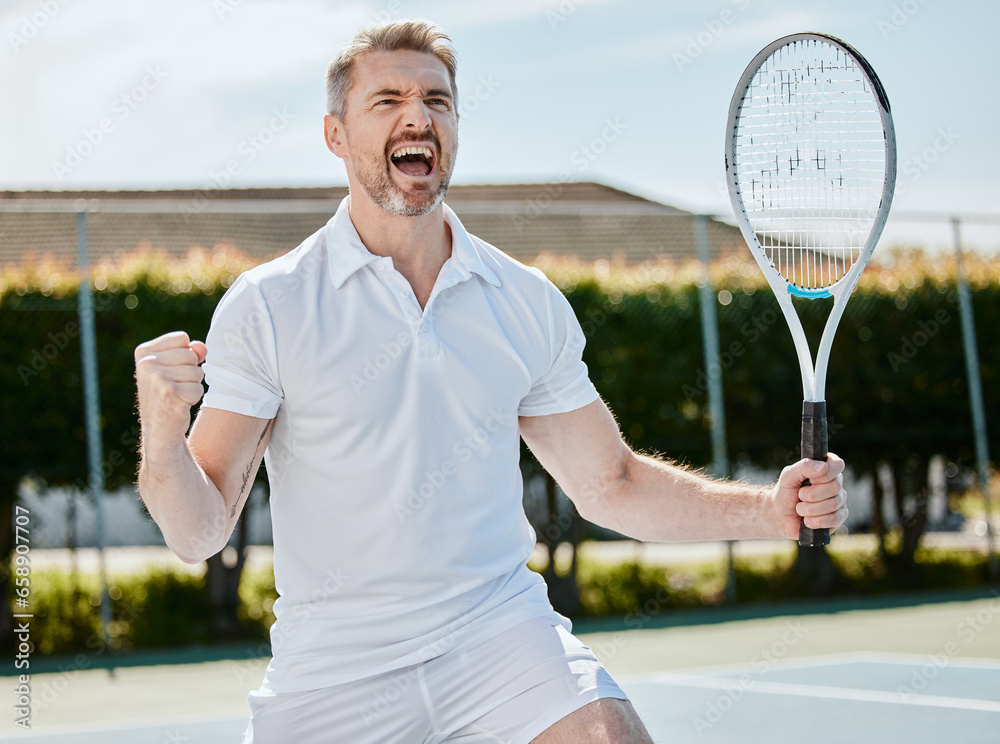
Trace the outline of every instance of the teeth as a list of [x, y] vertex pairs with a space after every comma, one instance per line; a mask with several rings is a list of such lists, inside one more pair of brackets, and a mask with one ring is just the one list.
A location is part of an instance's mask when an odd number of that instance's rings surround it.
[[401, 148], [394, 152], [392, 156], [394, 158], [399, 158], [408, 155], [413, 155], [417, 154], [422, 155], [429, 159], [433, 158], [433, 154], [430, 148], [425, 146], [420, 146], [414, 147], [414, 146]]

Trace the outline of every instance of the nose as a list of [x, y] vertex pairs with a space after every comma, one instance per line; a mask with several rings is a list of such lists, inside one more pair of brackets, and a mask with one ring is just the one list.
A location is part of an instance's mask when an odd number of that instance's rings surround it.
[[429, 110], [421, 98], [415, 98], [407, 101], [403, 111], [403, 123], [405, 127], [423, 131], [431, 127], [431, 118]]

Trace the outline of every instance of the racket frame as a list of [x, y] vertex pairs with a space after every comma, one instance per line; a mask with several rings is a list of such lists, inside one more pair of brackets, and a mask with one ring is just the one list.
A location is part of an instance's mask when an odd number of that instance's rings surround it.
[[[827, 433], [825, 391], [827, 371], [834, 337], [848, 300], [873, 252], [886, 222], [893, 195], [896, 176], [896, 143], [889, 101], [881, 82], [868, 61], [856, 50], [844, 41], [830, 35], [810, 32], [788, 35], [771, 42], [754, 57], [739, 80], [730, 104], [726, 132], [725, 161], [729, 195], [741, 233], [774, 293], [791, 334], [800, 366], [803, 390], [802, 456], [821, 460], [826, 458]], [[738, 180], [738, 165], [736, 157], [738, 119], [751, 82], [763, 63], [778, 49], [795, 42], [813, 40], [835, 45], [846, 55], [854, 60], [865, 76], [874, 95], [882, 125], [885, 143], [885, 172], [881, 201], [864, 247], [848, 271], [840, 279], [821, 289], [803, 289], [782, 277], [764, 251], [747, 214]], [[808, 340], [792, 301], [794, 296], [810, 299], [833, 297], [833, 305], [818, 346], [814, 365]], [[824, 545], [829, 543], [828, 530], [810, 530], [803, 523], [799, 541], [801, 545]]]
[[[799, 361], [803, 385], [804, 400], [818, 402], [825, 400], [826, 375], [833, 339], [848, 300], [873, 252], [886, 222], [893, 195], [896, 173], [896, 146], [890, 106], [882, 84], [870, 64], [857, 50], [838, 38], [820, 33], [797, 33], [780, 38], [770, 43], [755, 56], [741, 77], [730, 104], [726, 135], [726, 167], [728, 190], [741, 232], [773, 291], [791, 332]], [[885, 136], [886, 172], [881, 203], [863, 250], [843, 277], [826, 288], [815, 290], [802, 289], [791, 284], [781, 276], [763, 250], [746, 213], [737, 177], [736, 146], [736, 123], [750, 83], [762, 64], [776, 50], [791, 43], [816, 39], [838, 46], [858, 63], [875, 95]], [[800, 320], [792, 303], [792, 296], [814, 299], [832, 296], [834, 303], [819, 343], [814, 367], [810, 347]]]

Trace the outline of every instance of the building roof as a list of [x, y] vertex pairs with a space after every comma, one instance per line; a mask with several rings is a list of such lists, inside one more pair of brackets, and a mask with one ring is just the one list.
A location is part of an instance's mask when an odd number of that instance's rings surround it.
[[[89, 190], [67, 191], [0, 191], [0, 200], [75, 200], [79, 199], [166, 200], [186, 201], [208, 194], [212, 199], [219, 198], [242, 200], [340, 200], [349, 193], [346, 186], [326, 187], [207, 189], [139, 190], [105, 191]], [[636, 195], [594, 182], [566, 182], [560, 183], [453, 185], [449, 188], [449, 201], [476, 202], [512, 202], [553, 199], [564, 202], [645, 204], [676, 212], [680, 211]]]
[[[288, 251], [325, 224], [348, 191], [346, 187], [130, 191], [0, 191], [0, 264], [19, 262], [26, 253], [53, 256], [72, 265], [77, 255], [76, 212], [87, 209], [91, 260], [145, 248], [162, 249], [181, 256], [192, 247], [234, 246], [254, 257], [265, 258]], [[574, 255], [587, 262], [602, 258], [634, 263], [665, 256], [683, 260], [696, 255], [693, 214], [595, 182], [453, 185], [446, 200], [471, 232], [520, 260], [529, 262], [541, 254]], [[707, 233], [712, 258], [744, 248], [738, 228], [712, 219]]]

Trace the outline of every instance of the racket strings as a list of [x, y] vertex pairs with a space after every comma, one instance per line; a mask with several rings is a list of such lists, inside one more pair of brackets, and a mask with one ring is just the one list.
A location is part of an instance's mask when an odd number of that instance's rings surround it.
[[779, 48], [761, 64], [747, 89], [737, 119], [733, 152], [737, 182], [748, 218], [769, 261], [788, 282], [804, 289], [822, 289], [840, 280], [860, 257], [878, 214], [886, 171], [884, 135], [880, 112], [868, 79], [857, 63], [838, 46], [818, 39], [798, 40]]

